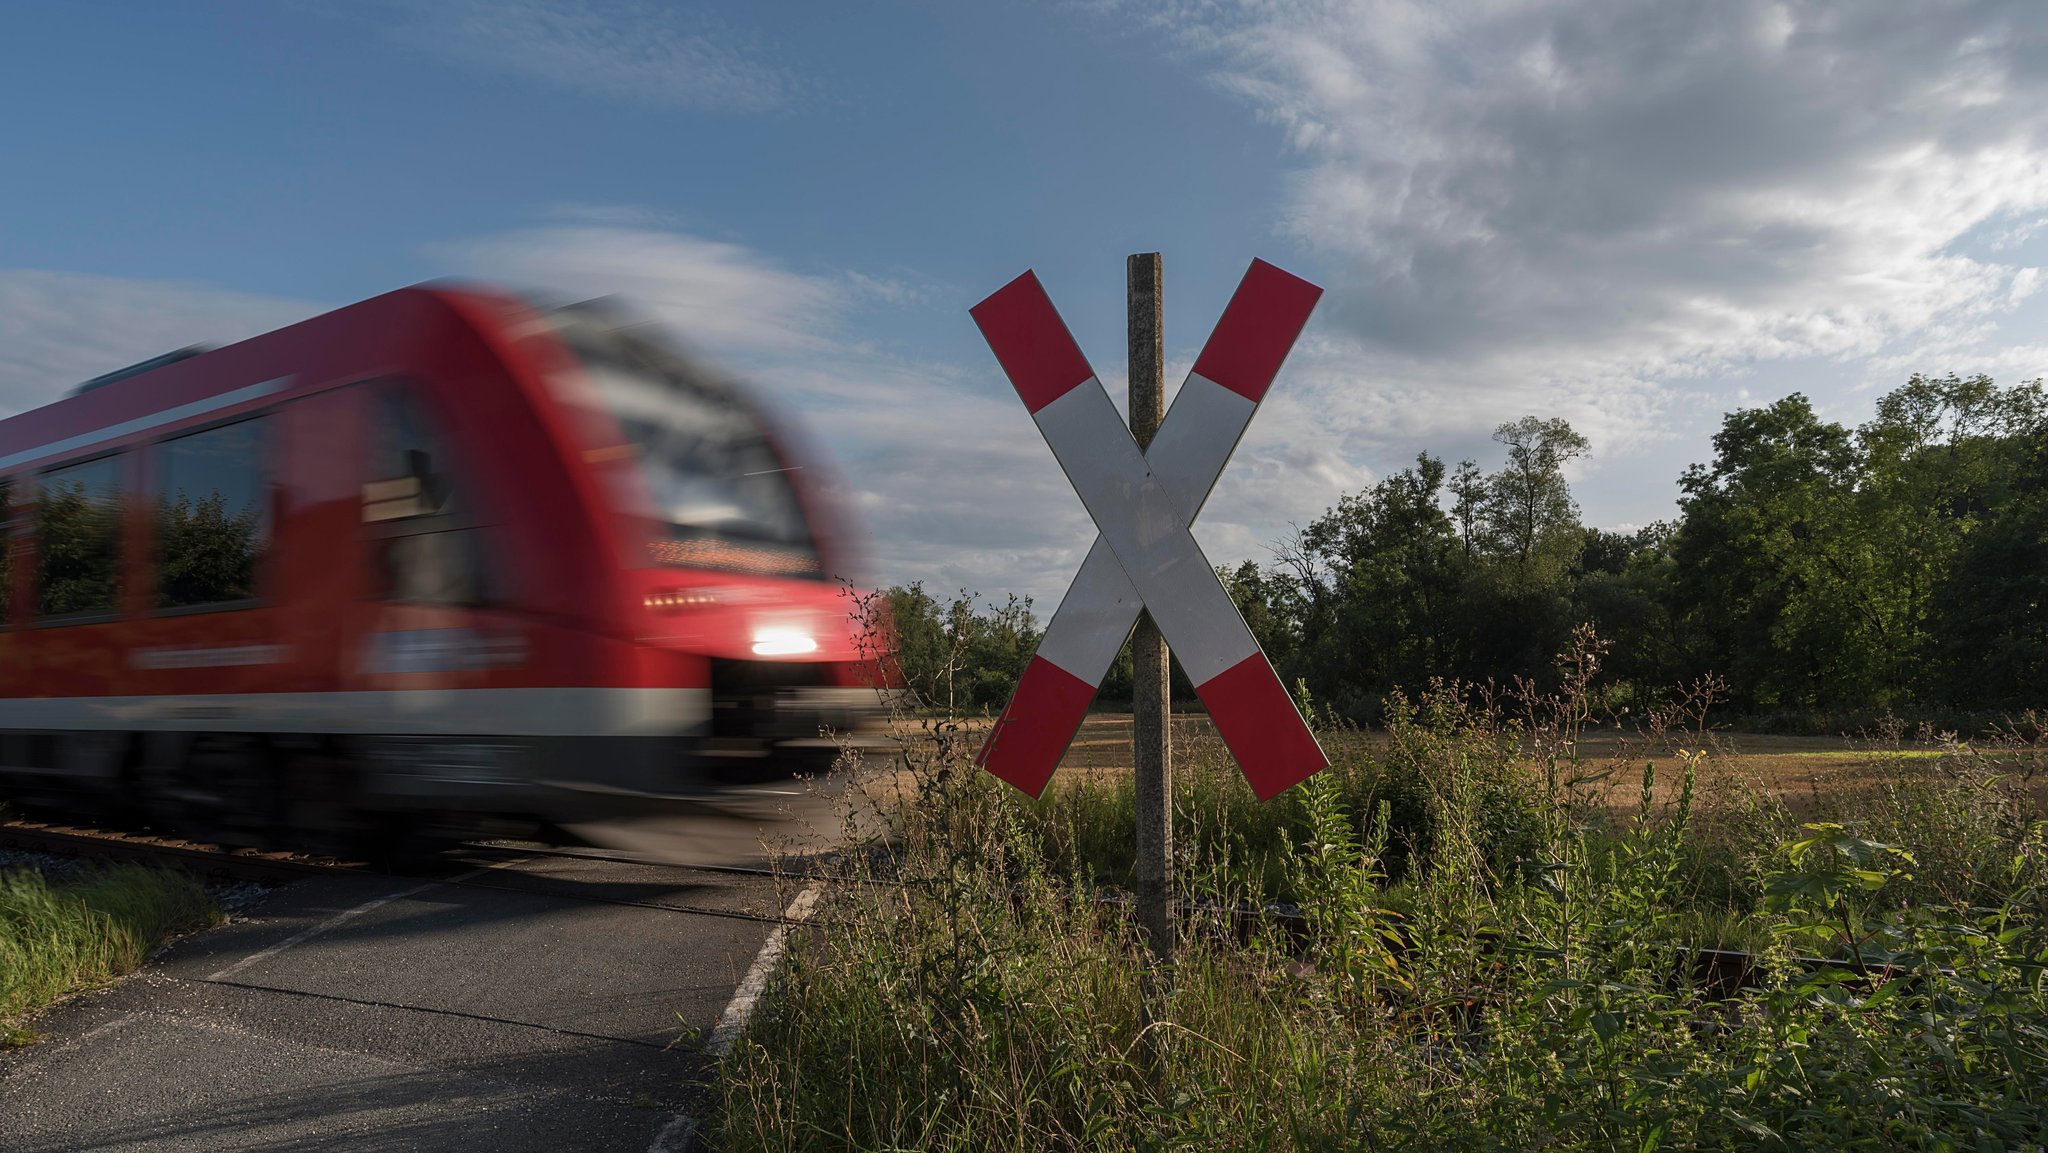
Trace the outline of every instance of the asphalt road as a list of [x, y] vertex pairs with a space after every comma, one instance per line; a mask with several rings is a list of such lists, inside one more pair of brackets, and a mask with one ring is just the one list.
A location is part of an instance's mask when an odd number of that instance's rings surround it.
[[794, 896], [772, 882], [657, 866], [551, 858], [477, 859], [430, 878], [344, 876], [281, 888], [225, 927], [185, 940], [121, 986], [62, 1005], [35, 1024], [44, 1042], [0, 1057], [0, 1148], [12, 1153], [136, 1150], [679, 1150], [687, 1147], [693, 1081], [704, 1067], [701, 1049], [775, 925], [731, 914], [777, 917]]

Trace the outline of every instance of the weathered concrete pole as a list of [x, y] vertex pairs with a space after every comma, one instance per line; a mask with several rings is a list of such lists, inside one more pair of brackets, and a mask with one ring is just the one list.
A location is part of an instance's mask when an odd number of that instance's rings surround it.
[[[1171, 911], [1173, 850], [1170, 745], [1170, 652], [1149, 613], [1141, 614], [1130, 641], [1134, 664], [1133, 695], [1133, 746], [1136, 792], [1136, 881], [1139, 918], [1155, 959], [1163, 965], [1173, 961], [1174, 925]], [[1129, 422], [1139, 446], [1147, 448], [1164, 417], [1162, 259], [1159, 253], [1132, 254], [1127, 261]]]

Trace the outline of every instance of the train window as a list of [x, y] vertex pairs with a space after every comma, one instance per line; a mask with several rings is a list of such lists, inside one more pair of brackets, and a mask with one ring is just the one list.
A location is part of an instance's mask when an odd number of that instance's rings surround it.
[[825, 576], [813, 535], [790, 475], [797, 469], [777, 455], [759, 416], [739, 393], [630, 329], [585, 322], [572, 313], [562, 331], [636, 459], [651, 507], [642, 510], [658, 527], [647, 548], [654, 563], [817, 579]]
[[442, 438], [412, 393], [392, 385], [373, 393], [369, 475], [371, 481], [364, 486], [365, 521], [393, 521], [454, 512], [453, 487], [448, 471], [449, 457]]
[[367, 482], [363, 485], [363, 519], [373, 530], [373, 593], [378, 599], [427, 604], [478, 604], [489, 600], [481, 528], [469, 522], [460, 503], [447, 441], [417, 396], [399, 385], [383, 385], [372, 390]]
[[42, 478], [36, 523], [39, 560], [38, 612], [44, 618], [54, 618], [110, 614], [116, 611], [122, 519], [121, 457], [107, 457], [47, 473]]
[[168, 608], [230, 605], [255, 599], [258, 566], [271, 536], [266, 423], [259, 418], [227, 425], [165, 441], [154, 449], [155, 519], [158, 546], [157, 607]]

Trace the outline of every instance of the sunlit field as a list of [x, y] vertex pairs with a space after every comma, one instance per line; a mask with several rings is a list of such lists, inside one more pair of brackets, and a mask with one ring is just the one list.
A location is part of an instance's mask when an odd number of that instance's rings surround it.
[[[1936, 772], [1947, 748], [1939, 732], [1875, 731], [1835, 736], [1807, 736], [1744, 732], [1716, 727], [1702, 744], [1710, 754], [1698, 763], [1698, 787], [1710, 791], [1725, 787], [1755, 788], [1800, 816], [1824, 812], [1856, 797], [1871, 794], [1902, 775], [1910, 779], [1918, 769]], [[1601, 791], [1611, 805], [1632, 807], [1639, 801], [1640, 761], [1666, 756], [1682, 745], [1679, 737], [1657, 742], [1633, 727], [1612, 724], [1583, 734], [1578, 745], [1582, 760], [1616, 767]], [[1053, 788], [1130, 773], [1130, 714], [1100, 711], [1090, 716], [1064, 759]], [[1174, 717], [1174, 749], [1181, 759], [1203, 763], [1220, 752], [1220, 742], [1206, 717], [1197, 712]], [[1323, 733], [1325, 748], [1338, 756], [1384, 750], [1389, 740], [1384, 732]], [[2029, 774], [2026, 765], [2015, 764], [2036, 803], [2048, 805], [2048, 771]], [[1658, 805], [1674, 801], [1679, 783], [1667, 776], [1655, 785]], [[1994, 742], [1956, 740], [1956, 748], [1992, 756]], [[1622, 770], [1634, 764], [1634, 775]]]

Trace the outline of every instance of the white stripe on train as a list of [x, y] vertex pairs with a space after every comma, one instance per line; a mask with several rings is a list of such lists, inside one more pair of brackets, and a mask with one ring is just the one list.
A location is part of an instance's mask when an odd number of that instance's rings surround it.
[[0, 699], [0, 731], [171, 731], [439, 735], [493, 735], [516, 737], [675, 735], [700, 724], [710, 716], [710, 691], [704, 688], [569, 687], [565, 688], [468, 688], [279, 693], [17, 698]]

